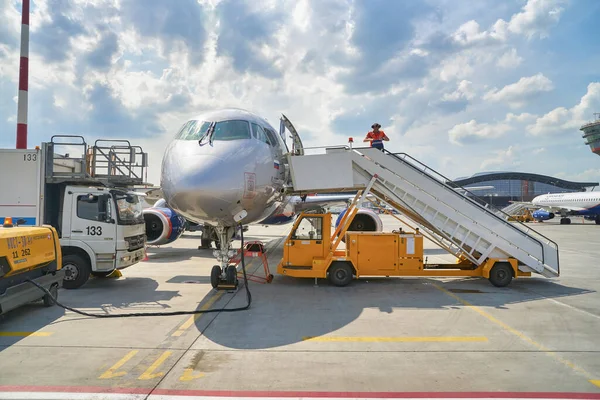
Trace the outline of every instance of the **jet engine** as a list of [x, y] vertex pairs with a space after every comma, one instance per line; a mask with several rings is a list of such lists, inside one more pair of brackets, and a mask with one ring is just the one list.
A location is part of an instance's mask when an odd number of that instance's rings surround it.
[[533, 218], [539, 221], [543, 221], [552, 219], [555, 217], [555, 213], [549, 212], [543, 209], [539, 209], [541, 210], [537, 210], [532, 213]]
[[148, 245], [164, 245], [172, 242], [179, 238], [184, 231], [185, 227], [185, 219], [168, 207], [151, 207], [143, 210], [143, 215], [145, 222], [145, 227]]
[[[369, 209], [361, 208], [354, 217], [349, 227], [348, 231], [374, 231], [379, 232], [383, 230], [383, 225], [381, 220], [379, 216], [373, 211]], [[345, 210], [341, 212], [337, 219], [335, 224], [336, 228], [337, 228], [347, 210], [346, 208]]]

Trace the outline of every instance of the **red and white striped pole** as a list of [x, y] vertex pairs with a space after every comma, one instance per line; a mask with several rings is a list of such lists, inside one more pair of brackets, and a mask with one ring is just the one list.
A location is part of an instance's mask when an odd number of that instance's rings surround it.
[[17, 128], [16, 149], [27, 149], [27, 124], [28, 102], [28, 65], [29, 43], [29, 26], [30, 0], [22, 0], [22, 17], [21, 36], [20, 59], [19, 82], [18, 103]]

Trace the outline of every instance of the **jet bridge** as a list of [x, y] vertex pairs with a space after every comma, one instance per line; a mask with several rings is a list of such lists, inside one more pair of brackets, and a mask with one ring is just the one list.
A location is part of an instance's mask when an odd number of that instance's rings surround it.
[[457, 192], [456, 185], [449, 185], [451, 181], [419, 161], [404, 153], [395, 154], [371, 148], [354, 148], [344, 146], [325, 149], [325, 154], [298, 155], [288, 154], [288, 163], [291, 178], [292, 192], [299, 194], [331, 191], [352, 192], [366, 188], [374, 177], [370, 193], [403, 214], [421, 229], [426, 236], [460, 259], [467, 259], [477, 265], [482, 265], [488, 258], [505, 259], [512, 258], [517, 260], [521, 272], [533, 272], [548, 277], [559, 277], [559, 264], [558, 245], [550, 239], [521, 223], [511, 223], [502, 211], [494, 208], [465, 189]]

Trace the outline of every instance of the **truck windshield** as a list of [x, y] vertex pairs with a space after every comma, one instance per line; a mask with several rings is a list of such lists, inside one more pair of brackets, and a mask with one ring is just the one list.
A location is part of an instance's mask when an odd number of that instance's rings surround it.
[[113, 192], [116, 204], [118, 220], [120, 224], [124, 224], [128, 225], [142, 223], [144, 222], [143, 217], [143, 207], [138, 196], [119, 192]]

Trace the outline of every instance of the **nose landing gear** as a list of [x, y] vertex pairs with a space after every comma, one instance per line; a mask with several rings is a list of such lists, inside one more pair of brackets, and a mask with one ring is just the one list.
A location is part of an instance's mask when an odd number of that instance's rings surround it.
[[237, 271], [236, 267], [234, 265], [230, 265], [226, 267], [224, 273], [220, 265], [214, 265], [211, 271], [211, 285], [214, 289], [221, 290], [236, 290], [238, 286]]
[[236, 290], [238, 286], [237, 270], [235, 265], [230, 265], [229, 263], [230, 257], [234, 254], [230, 254], [230, 244], [235, 232], [235, 227], [229, 227], [217, 226], [215, 229], [219, 239], [216, 243], [218, 247], [215, 253], [217, 260], [221, 262], [221, 266], [217, 265], [213, 266], [211, 273], [211, 283], [212, 287], [218, 290]]

